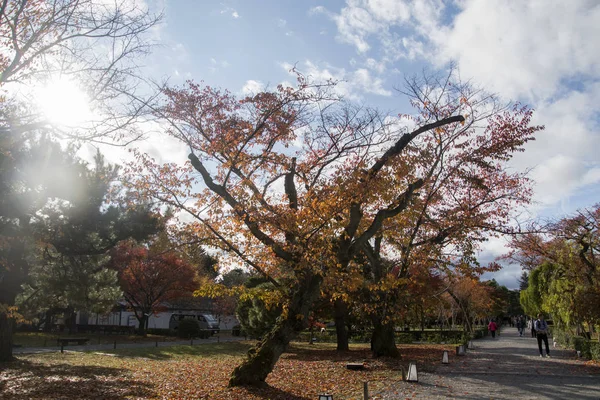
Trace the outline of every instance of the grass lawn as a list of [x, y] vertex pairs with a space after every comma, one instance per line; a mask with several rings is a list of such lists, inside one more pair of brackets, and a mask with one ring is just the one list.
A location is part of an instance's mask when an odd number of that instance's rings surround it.
[[[19, 356], [17, 361], [0, 366], [0, 399], [44, 399], [48, 398], [107, 399], [144, 399], [148, 398], [201, 399], [315, 399], [320, 392], [331, 392], [336, 400], [362, 398], [363, 382], [368, 380], [370, 392], [375, 393], [401, 379], [401, 366], [407, 367], [408, 361], [417, 361], [421, 369], [427, 369], [440, 362], [443, 349], [452, 349], [452, 345], [399, 345], [403, 360], [387, 359], [372, 359], [367, 345], [351, 345], [351, 351], [341, 353], [335, 352], [335, 345], [323, 343], [313, 345], [294, 343], [278, 362], [265, 387], [259, 389], [247, 388], [227, 388], [228, 379], [233, 369], [243, 358], [252, 343], [248, 342], [228, 343], [117, 350], [104, 353], [53, 353]], [[350, 371], [345, 368], [346, 362], [366, 362], [366, 371]]]
[[153, 335], [149, 334], [145, 337], [134, 335], [124, 335], [98, 334], [80, 333], [70, 334], [66, 332], [60, 333], [34, 332], [16, 332], [13, 338], [14, 343], [23, 347], [57, 347], [57, 338], [73, 337], [85, 337], [90, 339], [88, 344], [112, 344], [115, 340], [119, 343], [132, 343], [174, 341], [183, 340], [173, 336]]

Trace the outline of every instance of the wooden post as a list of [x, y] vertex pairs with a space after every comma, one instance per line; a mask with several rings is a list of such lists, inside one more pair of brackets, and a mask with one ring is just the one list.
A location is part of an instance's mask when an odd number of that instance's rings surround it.
[[60, 347], [61, 345], [61, 353], [64, 353], [63, 349], [64, 345], [64, 344], [62, 341]]
[[117, 347], [117, 342], [115, 339], [114, 344], [113, 350], [114, 349], [118, 348]]
[[368, 400], [369, 398], [368, 386], [368, 382], [366, 381], [365, 380], [363, 387], [364, 394], [363, 396], [364, 400]]
[[156, 341], [155, 347], [158, 347], [158, 341]]

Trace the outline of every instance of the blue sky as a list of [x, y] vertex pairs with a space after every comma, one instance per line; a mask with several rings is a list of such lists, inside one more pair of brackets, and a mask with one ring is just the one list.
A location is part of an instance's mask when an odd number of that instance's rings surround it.
[[[295, 63], [299, 70], [316, 78], [331, 78], [343, 80], [340, 90], [346, 97], [392, 112], [410, 112], [406, 102], [393, 88], [401, 86], [403, 77], [426, 70], [445, 69], [451, 62], [457, 65], [463, 79], [470, 79], [508, 100], [519, 100], [536, 108], [535, 123], [546, 125], [546, 130], [511, 163], [515, 169], [534, 168], [531, 175], [535, 180], [535, 204], [530, 208], [533, 216], [558, 217], [600, 202], [600, 129], [599, 125], [600, 77], [600, 1], [531, 0], [524, 2], [497, 0], [445, 0], [249, 1], [221, 1], [168, 0], [155, 4], [147, 0], [150, 7], [164, 8], [165, 20], [155, 33], [162, 44], [147, 61], [147, 69], [154, 77], [168, 77], [172, 83], [180, 83], [185, 79], [192, 79], [240, 93], [294, 80], [287, 71]], [[520, 271], [519, 266], [508, 266], [493, 276], [502, 284], [515, 288]], [[504, 252], [504, 240], [492, 240], [481, 253], [482, 261], [488, 261]]]

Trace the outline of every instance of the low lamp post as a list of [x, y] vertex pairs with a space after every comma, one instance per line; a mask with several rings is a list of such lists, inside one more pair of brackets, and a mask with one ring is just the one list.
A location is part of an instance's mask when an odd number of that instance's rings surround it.
[[319, 400], [333, 400], [333, 395], [329, 394], [319, 394]]

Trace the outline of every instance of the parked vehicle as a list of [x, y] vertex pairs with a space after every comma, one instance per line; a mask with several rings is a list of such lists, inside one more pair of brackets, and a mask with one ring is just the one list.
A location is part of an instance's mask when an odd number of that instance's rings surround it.
[[188, 314], [179, 313], [175, 314], [172, 314], [169, 321], [169, 329], [176, 332], [179, 326], [179, 322], [184, 319], [192, 319], [197, 321], [201, 330], [210, 330], [211, 335], [220, 331], [219, 324], [216, 318], [210, 314]]

